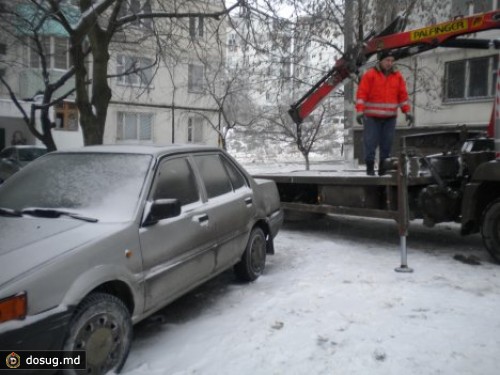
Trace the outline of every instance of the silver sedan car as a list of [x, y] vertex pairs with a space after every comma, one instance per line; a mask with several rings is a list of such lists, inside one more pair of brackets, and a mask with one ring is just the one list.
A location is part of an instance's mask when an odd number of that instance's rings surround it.
[[273, 181], [253, 179], [234, 159], [220, 149], [201, 146], [114, 146], [86, 147], [72, 151], [61, 151], [48, 154], [31, 163], [0, 186], [0, 351], [29, 350], [52, 350], [85, 351], [87, 372], [97, 374], [120, 370], [128, 356], [132, 335], [132, 325], [214, 276], [232, 267], [239, 279], [252, 282], [263, 273], [267, 254], [274, 253], [273, 241], [283, 221], [277, 188]]

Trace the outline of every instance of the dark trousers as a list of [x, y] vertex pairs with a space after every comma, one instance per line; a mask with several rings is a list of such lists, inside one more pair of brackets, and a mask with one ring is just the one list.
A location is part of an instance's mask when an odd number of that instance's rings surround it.
[[363, 135], [365, 163], [373, 163], [375, 159], [376, 148], [379, 147], [379, 159], [380, 161], [390, 157], [396, 122], [396, 117], [384, 118], [369, 117], [365, 115], [363, 125], [364, 123]]

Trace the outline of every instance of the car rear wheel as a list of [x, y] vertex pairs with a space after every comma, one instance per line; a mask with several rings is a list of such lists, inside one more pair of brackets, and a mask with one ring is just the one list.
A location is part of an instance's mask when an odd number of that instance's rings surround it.
[[266, 240], [264, 232], [261, 228], [254, 228], [251, 233], [244, 253], [239, 263], [236, 264], [234, 268], [235, 273], [238, 278], [243, 281], [255, 281], [263, 272], [265, 267], [266, 255]]
[[500, 263], [500, 200], [496, 200], [487, 208], [483, 217], [481, 232], [484, 244], [490, 254], [495, 260]]
[[[123, 366], [129, 353], [132, 336], [132, 324], [130, 314], [128, 310], [119, 298], [105, 293], [93, 293], [84, 299], [78, 307], [70, 325], [69, 332], [64, 345], [64, 349], [69, 351], [82, 350], [86, 351], [87, 370], [82, 373], [97, 374], [104, 374], [110, 371], [119, 372]], [[80, 373], [70, 370], [63, 373], [67, 374]]]

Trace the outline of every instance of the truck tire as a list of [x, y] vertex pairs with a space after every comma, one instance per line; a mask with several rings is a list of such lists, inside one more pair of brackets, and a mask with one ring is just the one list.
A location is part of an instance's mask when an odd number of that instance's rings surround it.
[[[72, 351], [77, 350], [86, 350], [87, 373], [104, 374], [110, 371], [119, 372], [125, 363], [130, 349], [132, 337], [132, 323], [129, 311], [120, 299], [112, 295], [104, 293], [92, 293], [83, 300], [77, 308], [69, 327], [69, 331], [64, 344], [64, 350]], [[63, 374], [75, 374], [80, 372], [72, 370], [64, 370]]]
[[484, 244], [490, 254], [496, 262], [500, 263], [500, 199], [498, 199], [490, 204], [485, 211], [482, 222], [481, 232]]
[[249, 282], [257, 279], [264, 271], [266, 259], [266, 239], [263, 230], [257, 227], [252, 230], [244, 252], [241, 259], [234, 267], [234, 271], [238, 279]]

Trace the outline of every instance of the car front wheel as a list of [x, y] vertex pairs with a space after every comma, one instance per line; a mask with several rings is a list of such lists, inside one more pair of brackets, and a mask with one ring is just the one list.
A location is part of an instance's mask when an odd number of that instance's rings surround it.
[[[69, 328], [69, 332], [64, 345], [64, 349], [69, 351], [82, 350], [86, 351], [87, 369], [84, 373], [97, 374], [104, 374], [110, 371], [119, 372], [123, 366], [129, 353], [132, 336], [132, 324], [130, 314], [128, 310], [119, 298], [105, 293], [92, 293], [81, 302], [76, 311]], [[74, 374], [79, 373], [72, 370], [64, 374]]]
[[238, 278], [243, 281], [255, 281], [263, 272], [265, 267], [266, 255], [266, 240], [264, 232], [261, 228], [254, 228], [251, 232], [245, 251], [239, 263], [236, 264], [234, 268], [235, 273]]

